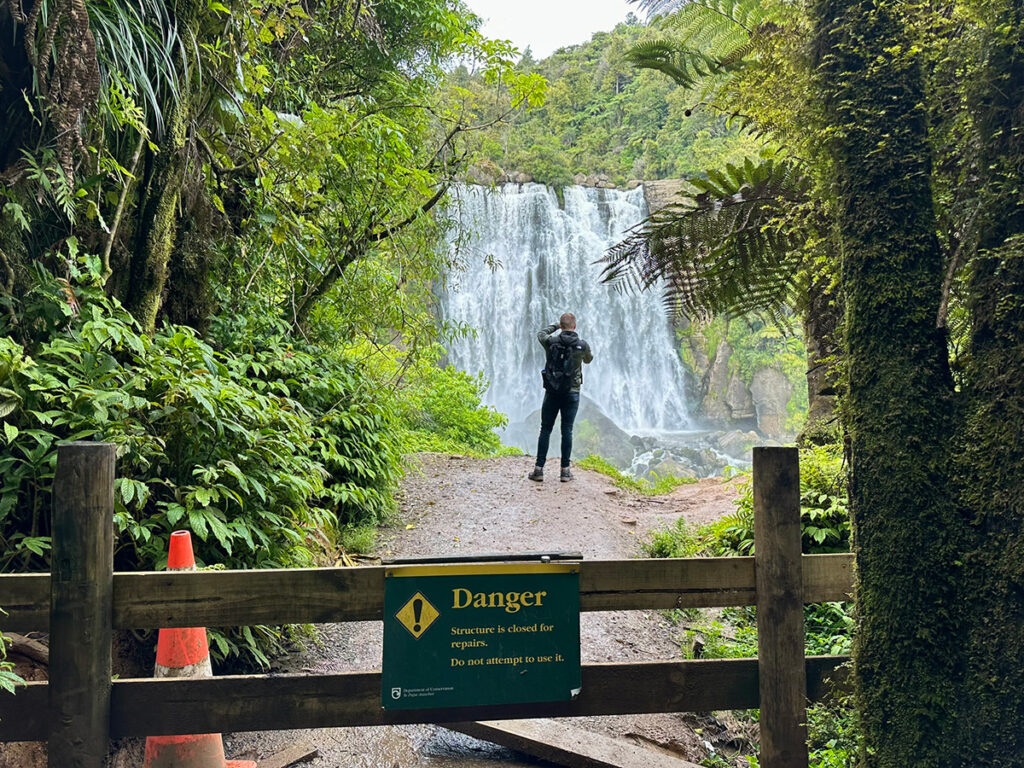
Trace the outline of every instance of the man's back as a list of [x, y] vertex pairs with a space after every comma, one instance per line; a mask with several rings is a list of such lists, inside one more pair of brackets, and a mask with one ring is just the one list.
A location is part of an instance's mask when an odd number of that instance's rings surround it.
[[568, 350], [570, 366], [570, 383], [566, 391], [579, 393], [583, 382], [582, 367], [584, 363], [590, 363], [594, 358], [589, 344], [578, 336], [575, 330], [561, 329], [558, 324], [552, 324], [542, 329], [538, 334], [538, 340], [548, 354], [548, 359], [546, 363], [550, 362], [552, 343], [561, 346]]

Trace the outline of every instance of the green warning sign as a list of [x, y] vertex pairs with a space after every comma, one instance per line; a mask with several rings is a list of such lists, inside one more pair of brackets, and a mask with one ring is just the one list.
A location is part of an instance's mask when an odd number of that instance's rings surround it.
[[504, 564], [394, 567], [386, 570], [382, 687], [382, 702], [384, 709], [418, 709], [571, 700], [580, 691], [579, 612], [579, 565], [563, 563]]

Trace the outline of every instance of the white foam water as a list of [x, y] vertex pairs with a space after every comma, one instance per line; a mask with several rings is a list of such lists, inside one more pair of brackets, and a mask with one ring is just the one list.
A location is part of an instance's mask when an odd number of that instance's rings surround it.
[[484, 402], [507, 414], [512, 422], [521, 421], [538, 408], [542, 397], [540, 373], [545, 358], [535, 334], [567, 311], [577, 315], [578, 333], [592, 346], [595, 361], [584, 368], [584, 393], [627, 433], [687, 429], [690, 425], [684, 390], [684, 370], [677, 351], [677, 343], [657, 290], [635, 295], [600, 282], [601, 265], [594, 263], [631, 228], [648, 214], [642, 188], [626, 191], [571, 187], [563, 190], [564, 206], [553, 189], [540, 184], [506, 185], [493, 189], [470, 185], [454, 190], [450, 211], [468, 237], [464, 243], [466, 271], [453, 276], [441, 300], [443, 319], [475, 327], [477, 334], [454, 342], [449, 348], [449, 362], [473, 374], [482, 372], [490, 383]]

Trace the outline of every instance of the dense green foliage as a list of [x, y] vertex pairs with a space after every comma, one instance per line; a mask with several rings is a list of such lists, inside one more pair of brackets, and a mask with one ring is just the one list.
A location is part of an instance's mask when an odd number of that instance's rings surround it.
[[[811, 371], [833, 366], [839, 375], [811, 386], [811, 410], [820, 391], [843, 394], [842, 420], [849, 457], [859, 605], [855, 676], [864, 744], [858, 759], [868, 766], [1021, 765], [1021, 676], [1004, 661], [1020, 655], [1019, 559], [1024, 523], [1018, 498], [1006, 490], [1019, 481], [1022, 362], [1020, 237], [1024, 229], [1024, 143], [1024, 6], [1014, 0], [954, 0], [934, 6], [852, 0], [823, 0], [804, 7], [763, 0], [647, 0], [643, 5], [665, 13], [663, 42], [636, 51], [637, 62], [704, 90], [720, 107], [740, 113], [808, 183], [793, 197], [793, 185], [758, 186], [757, 166], [720, 174], [739, 188], [736, 195], [680, 204], [614, 256], [613, 269], [642, 281], [661, 270], [676, 293], [729, 303], [742, 293], [715, 279], [724, 262], [733, 264], [770, 314], [781, 310], [780, 267], [795, 260], [802, 265], [787, 300], [803, 313]], [[746, 202], [751, 213], [739, 225], [717, 211]], [[705, 253], [721, 251], [708, 270]], [[687, 236], [700, 229], [704, 242]]]
[[[846, 470], [841, 446], [832, 444], [802, 448], [800, 458], [802, 549], [806, 555], [850, 551], [850, 522], [847, 504]], [[715, 521], [694, 529], [681, 517], [674, 525], [654, 532], [643, 546], [649, 557], [678, 557], [751, 555], [754, 550], [753, 492], [751, 479], [748, 472], [742, 480], [725, 482], [738, 482], [738, 495], [735, 510]]]
[[[124, 569], [160, 567], [171, 530], [190, 529], [201, 566], [242, 568], [334, 563], [340, 546], [365, 547], [367, 527], [382, 522], [393, 508], [402, 452], [433, 441], [449, 450], [494, 451], [499, 415], [479, 407], [480, 382], [436, 366], [438, 342], [462, 330], [440, 326], [433, 311], [435, 285], [456, 265], [447, 242], [450, 222], [434, 208], [462, 168], [461, 137], [477, 129], [440, 91], [446, 63], [456, 56], [504, 83], [502, 114], [543, 97], [543, 80], [512, 71], [515, 50], [480, 37], [477, 20], [459, 0], [385, 0], [371, 4], [349, 2], [148, 0], [138, 3], [36, 1], [0, 4], [0, 435], [2, 571], [48, 567], [50, 494], [58, 442], [69, 439], [109, 440], [118, 446], [116, 565]], [[261, 661], [282, 636], [276, 629], [213, 633], [216, 651]]]
[[[650, 36], [650, 29], [633, 19], [608, 32], [595, 33], [589, 42], [563, 48], [539, 62], [527, 54], [517, 65], [518, 72], [542, 75], [550, 85], [543, 105], [520, 114], [476, 143], [471, 161], [484, 171], [526, 172], [540, 182], [560, 186], [569, 185], [576, 174], [604, 176], [608, 182], [624, 186], [629, 180], [702, 176], [708, 169], [758, 155], [762, 142], [730, 125], [725, 118], [703, 111], [693, 112], [695, 94], [652, 72], [636, 70], [627, 55], [636, 43]], [[450, 99], [486, 116], [501, 108], [484, 77], [463, 67], [450, 76]]]

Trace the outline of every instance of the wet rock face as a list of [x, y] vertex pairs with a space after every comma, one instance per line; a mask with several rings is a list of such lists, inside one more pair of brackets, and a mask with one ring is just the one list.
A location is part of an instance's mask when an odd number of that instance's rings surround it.
[[791, 383], [784, 373], [774, 368], [762, 368], [755, 373], [750, 387], [750, 391], [756, 412], [758, 428], [761, 433], [771, 437], [784, 435], [787, 416], [787, 407], [793, 388]]
[[732, 418], [730, 409], [727, 402], [727, 392], [729, 388], [730, 380], [729, 362], [731, 355], [731, 349], [725, 341], [720, 341], [703, 379], [702, 386], [704, 396], [701, 401], [700, 414], [704, 419], [716, 422], [727, 422]]
[[643, 185], [645, 198], [650, 211], [655, 212], [664, 208], [673, 203], [678, 202], [683, 188], [683, 181], [679, 179], [668, 179], [662, 180], [644, 181]]
[[751, 393], [740, 377], [735, 371], [729, 381], [728, 387], [725, 393], [725, 402], [732, 420], [736, 421], [752, 419], [757, 415]]

